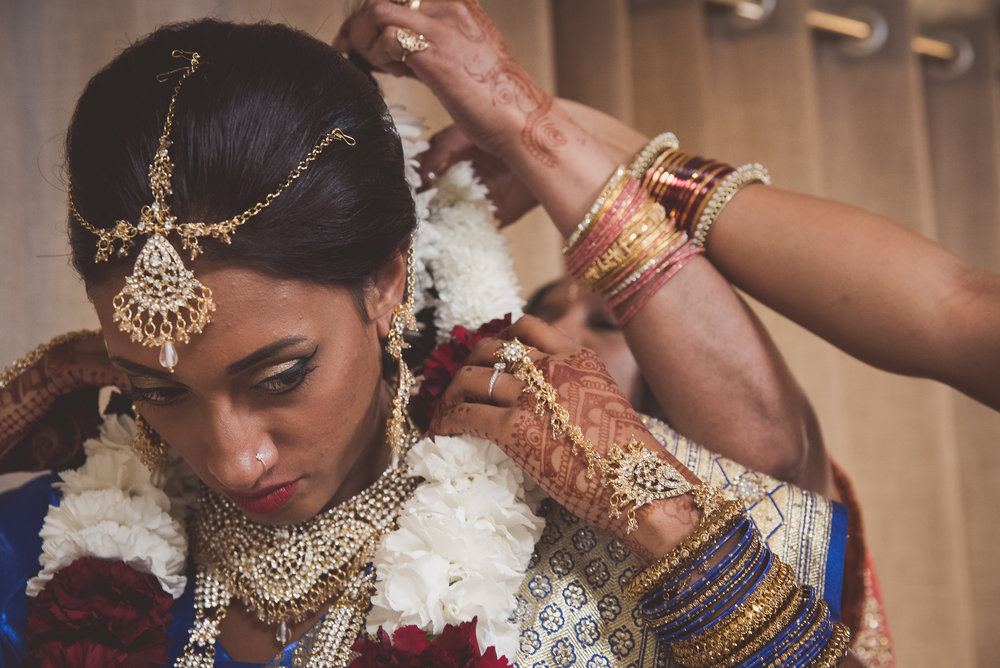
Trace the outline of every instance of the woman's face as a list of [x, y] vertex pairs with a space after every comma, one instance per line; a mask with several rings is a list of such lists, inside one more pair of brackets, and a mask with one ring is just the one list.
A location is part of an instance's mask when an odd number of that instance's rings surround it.
[[112, 300], [120, 285], [101, 285], [91, 290], [112, 362], [129, 376], [129, 391], [140, 414], [171, 448], [183, 457], [207, 486], [230, 497], [252, 520], [270, 524], [296, 523], [311, 517], [329, 505], [346, 499], [370, 483], [386, 465], [387, 453], [383, 438], [389, 395], [382, 381], [379, 336], [385, 334], [392, 307], [399, 303], [402, 289], [399, 261], [384, 269], [364, 297], [370, 319], [362, 318], [354, 297], [348, 289], [272, 277], [251, 269], [230, 267], [197, 270], [197, 278], [213, 290], [216, 307], [211, 324], [185, 344], [177, 345], [179, 361], [172, 374], [158, 364], [159, 350], [132, 342], [112, 321]]

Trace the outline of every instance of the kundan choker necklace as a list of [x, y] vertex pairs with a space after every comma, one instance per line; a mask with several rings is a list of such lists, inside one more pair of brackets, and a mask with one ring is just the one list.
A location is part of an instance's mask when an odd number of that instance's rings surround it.
[[[192, 528], [193, 552], [197, 570], [195, 589], [195, 619], [185, 651], [175, 666], [187, 668], [211, 666], [220, 625], [234, 596], [264, 624], [276, 625], [275, 642], [283, 648], [291, 640], [289, 627], [332, 602], [329, 612], [311, 639], [310, 665], [331, 665], [335, 657], [346, 656], [357, 635], [370, 599], [373, 576], [369, 564], [380, 537], [393, 529], [400, 510], [416, 486], [402, 458], [399, 466], [389, 468], [369, 487], [345, 502], [299, 524], [272, 526], [251, 522], [230, 500], [204, 487]], [[412, 436], [405, 445], [406, 451], [413, 442]]]

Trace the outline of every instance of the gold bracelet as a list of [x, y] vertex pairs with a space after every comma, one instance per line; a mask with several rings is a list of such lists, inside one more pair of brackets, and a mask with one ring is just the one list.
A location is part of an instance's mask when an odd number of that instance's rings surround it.
[[636, 179], [642, 179], [651, 163], [662, 153], [666, 151], [675, 150], [680, 146], [677, 137], [671, 132], [666, 132], [658, 135], [648, 142], [644, 148], [637, 153], [629, 164], [627, 170]]
[[851, 635], [849, 629], [843, 624], [838, 622], [833, 624], [833, 630], [830, 638], [813, 665], [819, 668], [836, 668], [847, 655], [849, 650], [850, 640]]
[[738, 664], [751, 657], [762, 649], [778, 635], [794, 618], [802, 601], [801, 588], [795, 587], [793, 594], [786, 605], [778, 611], [774, 618], [759, 634], [755, 636], [743, 647], [730, 657], [730, 663]]
[[710, 230], [724, 208], [735, 195], [744, 187], [752, 183], [758, 182], [767, 185], [771, 183], [769, 173], [761, 164], [744, 164], [725, 177], [705, 203], [703, 208], [697, 215], [697, 223], [693, 226], [691, 238], [695, 246], [704, 247]]
[[783, 665], [785, 660], [793, 656], [804, 644], [810, 640], [812, 635], [816, 633], [819, 627], [823, 625], [829, 618], [829, 614], [828, 607], [825, 601], [821, 599], [817, 599], [813, 614], [803, 627], [801, 632], [792, 644], [780, 655], [776, 661], [777, 665]]
[[618, 166], [611, 176], [586, 215], [583, 221], [581, 221], [564, 243], [562, 250], [563, 255], [569, 255], [589, 233], [594, 222], [599, 219], [610, 205], [624, 189], [628, 181], [629, 174], [624, 166]]
[[775, 559], [776, 568], [772, 568], [742, 603], [723, 619], [691, 638], [672, 645], [673, 656], [689, 668], [709, 668], [723, 662], [727, 663], [730, 655], [763, 629], [772, 619], [796, 594], [797, 590], [791, 568], [786, 564]]
[[[760, 550], [764, 547], [756, 530], [752, 535], [750, 544], [745, 552], [727, 569], [726, 573], [715, 581], [701, 594], [677, 610], [664, 613], [658, 617], [652, 617], [644, 620], [646, 625], [654, 627], [675, 623], [680, 619], [718, 595], [738, 582], [738, 578], [749, 562], [759, 556]], [[678, 596], [689, 587], [685, 588], [675, 594]]]
[[717, 506], [710, 510], [699, 502], [699, 495], [717, 493], [720, 499], [722, 494], [717, 488], [702, 485], [691, 490], [696, 504], [703, 508], [703, 517], [700, 525], [676, 547], [664, 557], [639, 572], [625, 587], [624, 595], [635, 600], [643, 598], [657, 588], [662, 587], [662, 582], [675, 579], [678, 574], [693, 564], [711, 545], [716, 543], [745, 516], [745, 508], [742, 502], [737, 500], [717, 500]]
[[596, 292], [601, 292], [602, 288], [617, 281], [618, 274], [635, 263], [636, 259], [663, 245], [655, 243], [662, 234], [666, 218], [664, 208], [652, 199], [648, 199], [625, 225], [619, 235], [583, 273], [579, 280]]
[[601, 455], [584, 435], [579, 426], [572, 423], [568, 411], [557, 402], [558, 393], [528, 356], [529, 348], [515, 338], [496, 351], [497, 358], [515, 378], [525, 383], [523, 391], [533, 393], [536, 402], [535, 411], [541, 416], [547, 409], [550, 414], [550, 429], [554, 439], [565, 435], [570, 442], [572, 455], [582, 451], [586, 460], [588, 478], [599, 472], [602, 486], [611, 489], [609, 518], [619, 518], [624, 510], [627, 516], [626, 534], [637, 528], [636, 510], [650, 502], [676, 497], [692, 491], [692, 484], [666, 460], [660, 458], [633, 436], [623, 447], [612, 443], [605, 455]]

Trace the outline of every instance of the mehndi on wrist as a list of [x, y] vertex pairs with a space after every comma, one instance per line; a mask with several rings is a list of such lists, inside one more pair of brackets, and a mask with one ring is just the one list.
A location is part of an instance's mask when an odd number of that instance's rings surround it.
[[585, 459], [588, 479], [598, 475], [602, 486], [611, 491], [609, 517], [618, 518], [626, 514], [626, 534], [638, 528], [636, 513], [638, 509], [654, 501], [676, 497], [691, 491], [693, 485], [666, 460], [659, 457], [633, 436], [624, 445], [612, 444], [605, 455], [601, 455], [583, 433], [581, 428], [573, 423], [567, 410], [558, 403], [558, 393], [530, 359], [528, 347], [515, 339], [497, 350], [496, 357], [514, 377], [525, 383], [524, 392], [535, 395], [535, 413], [542, 415], [548, 412], [550, 429], [554, 438], [564, 437], [570, 442], [572, 455], [582, 453]]
[[666, 556], [642, 570], [625, 588], [625, 594], [639, 600], [639, 614], [660, 640], [671, 647], [673, 660], [686, 667], [779, 665], [784, 666], [836, 666], [846, 654], [851, 635], [844, 625], [831, 620], [828, 606], [811, 587], [796, 585], [792, 570], [767, 548], [741, 501], [723, 500], [717, 489], [703, 485], [691, 490], [696, 504], [703, 510], [700, 526]]

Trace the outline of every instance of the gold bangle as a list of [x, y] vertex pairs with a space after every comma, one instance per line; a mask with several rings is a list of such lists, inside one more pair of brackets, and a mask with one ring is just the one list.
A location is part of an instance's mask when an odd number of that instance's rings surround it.
[[[733, 528], [745, 514], [745, 507], [740, 500], [724, 500], [718, 488], [702, 485], [691, 490], [696, 504], [703, 508], [703, 517], [700, 525], [676, 547], [664, 557], [639, 572], [625, 587], [624, 595], [635, 600], [645, 597], [656, 588], [660, 587], [663, 581], [672, 579], [695, 562], [713, 544]], [[703, 498], [714, 493], [718, 495], [715, 501], [699, 501], [699, 496]], [[708, 510], [703, 504], [714, 503]]]
[[799, 635], [791, 645], [784, 651], [781, 654], [776, 661], [777, 665], [783, 665], [785, 661], [796, 653], [804, 644], [810, 640], [812, 635], [817, 632], [818, 628], [828, 620], [829, 616], [828, 606], [825, 601], [817, 598], [814, 612], [810, 618], [803, 627]]
[[682, 664], [691, 668], [708, 668], [728, 659], [731, 653], [738, 649], [770, 622], [778, 610], [782, 609], [796, 594], [794, 575], [788, 565], [775, 559], [776, 568], [772, 567], [743, 603], [738, 606], [730, 613], [707, 629], [688, 639], [672, 645], [673, 654]]
[[613, 173], [584, 218], [566, 240], [562, 248], [563, 255], [570, 255], [589, 233], [594, 222], [599, 219], [603, 213], [618, 197], [628, 182], [628, 172], [624, 166], [619, 166]]
[[794, 618], [802, 601], [801, 591], [800, 587], [795, 587], [792, 595], [785, 606], [779, 610], [771, 622], [758, 634], [752, 638], [749, 643], [744, 646], [731, 656], [730, 660], [732, 664], [738, 664], [751, 657], [762, 649], [778, 635]]
[[593, 290], [599, 292], [601, 283], [607, 283], [609, 277], [614, 278], [615, 274], [627, 266], [650, 245], [644, 241], [659, 234], [666, 219], [664, 208], [652, 199], [647, 199], [632, 218], [625, 223], [621, 232], [583, 273], [579, 280]]
[[675, 150], [680, 146], [677, 137], [671, 132], [666, 132], [658, 135], [645, 145], [646, 146], [637, 153], [627, 167], [628, 172], [636, 179], [643, 179], [647, 169], [656, 158], [661, 154], [667, 151]]
[[836, 668], [847, 655], [849, 648], [851, 635], [849, 630], [843, 623], [837, 622], [833, 626], [833, 630], [830, 638], [813, 665], [819, 668]]
[[[746, 551], [737, 561], [733, 563], [723, 576], [714, 581], [702, 594], [675, 611], [669, 611], [658, 617], [651, 617], [644, 620], [646, 625], [656, 627], [674, 623], [697, 608], [718, 595], [738, 581], [738, 577], [749, 562], [758, 555], [763, 546], [758, 532], [754, 531], [751, 542]], [[677, 597], [689, 587], [685, 587], [676, 593]]]
[[759, 182], [769, 186], [771, 182], [769, 173], [762, 165], [754, 163], [743, 165], [725, 177], [707, 200], [702, 210], [698, 213], [691, 237], [695, 246], [704, 247], [710, 230], [724, 208], [735, 195], [744, 187], [752, 183]]

